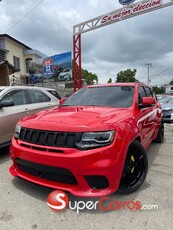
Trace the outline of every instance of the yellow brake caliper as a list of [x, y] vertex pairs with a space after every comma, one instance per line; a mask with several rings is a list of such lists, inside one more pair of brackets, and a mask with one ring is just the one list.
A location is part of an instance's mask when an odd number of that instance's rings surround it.
[[[131, 161], [135, 162], [135, 161], [133, 154], [131, 157]], [[134, 172], [134, 168], [135, 168], [134, 166], [131, 170], [131, 174], [132, 173]]]

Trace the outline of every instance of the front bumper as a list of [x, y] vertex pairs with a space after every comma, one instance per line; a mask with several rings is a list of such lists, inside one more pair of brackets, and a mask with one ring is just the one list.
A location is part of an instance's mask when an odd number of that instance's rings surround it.
[[10, 155], [13, 161], [13, 163], [10, 169], [10, 173], [15, 176], [36, 184], [56, 189], [67, 191], [77, 196], [95, 197], [108, 195], [114, 192], [118, 189], [123, 168], [126, 150], [122, 148], [121, 144], [117, 142], [105, 147], [89, 150], [82, 151], [72, 148], [57, 148], [49, 147], [49, 150], [44, 146], [40, 148], [36, 145], [32, 144], [27, 145], [23, 142], [13, 138], [10, 150]]

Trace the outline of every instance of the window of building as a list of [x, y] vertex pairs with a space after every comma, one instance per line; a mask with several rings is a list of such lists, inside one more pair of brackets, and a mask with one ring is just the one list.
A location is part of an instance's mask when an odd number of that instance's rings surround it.
[[0, 62], [4, 62], [5, 60], [5, 52], [2, 50], [0, 50]]
[[13, 56], [13, 64], [16, 69], [20, 69], [20, 58], [19, 58], [15, 56]]
[[30, 63], [32, 60], [32, 58], [27, 58], [25, 61], [26, 69], [26, 73], [29, 73]]

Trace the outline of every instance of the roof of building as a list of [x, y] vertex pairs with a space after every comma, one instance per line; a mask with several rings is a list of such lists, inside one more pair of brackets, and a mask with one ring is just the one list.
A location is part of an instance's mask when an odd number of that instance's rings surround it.
[[35, 49], [31, 49], [33, 50], [25, 50], [24, 53], [26, 55], [30, 55], [28, 54], [35, 55], [39, 58], [46, 58], [47, 56], [39, 51]]
[[33, 49], [23, 43], [14, 38], [7, 34], [0, 34], [0, 38], [7, 38], [19, 44], [27, 49], [31, 50]]

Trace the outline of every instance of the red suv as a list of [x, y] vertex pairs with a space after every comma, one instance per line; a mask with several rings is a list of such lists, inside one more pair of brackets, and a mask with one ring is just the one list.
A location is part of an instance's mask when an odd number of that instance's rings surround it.
[[138, 189], [144, 181], [148, 170], [147, 156], [145, 151], [152, 141], [162, 142], [164, 135], [164, 128], [162, 120], [162, 111], [159, 103], [149, 87], [141, 83], [117, 83], [113, 84], [94, 85], [82, 88], [71, 96], [58, 107], [53, 109], [46, 110], [24, 118], [19, 121], [16, 127], [10, 150], [10, 155], [14, 164], [9, 168], [12, 175], [37, 184], [48, 187], [68, 191], [74, 195], [93, 197], [107, 195], [112, 193], [119, 189], [123, 193], [131, 193]]

